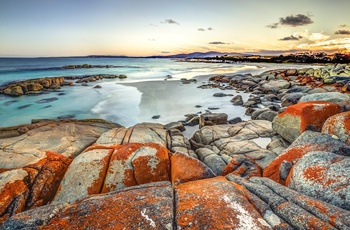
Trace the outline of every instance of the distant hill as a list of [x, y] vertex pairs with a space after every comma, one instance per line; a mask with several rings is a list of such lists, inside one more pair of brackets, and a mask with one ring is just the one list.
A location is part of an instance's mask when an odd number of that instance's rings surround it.
[[[208, 52], [196, 52], [185, 54], [165, 55], [155, 55], [151, 56], [135, 57], [138, 58], [206, 58], [220, 56], [249, 56], [249, 54], [233, 53], [224, 53], [220, 52], [210, 51]], [[136, 58], [133, 56], [122, 56], [104, 55], [90, 55], [86, 57], [93, 58]]]
[[235, 53], [226, 53], [211, 51], [207, 52], [195, 52], [187, 54], [181, 54], [162, 56], [150, 56], [150, 58], [154, 57], [155, 58], [204, 58], [220, 56], [248, 56], [247, 54]]

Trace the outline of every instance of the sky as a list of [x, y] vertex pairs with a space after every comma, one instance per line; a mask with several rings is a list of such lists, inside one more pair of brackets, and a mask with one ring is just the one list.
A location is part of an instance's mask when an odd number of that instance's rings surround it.
[[97, 55], [119, 55], [136, 56], [167, 55], [183, 53], [215, 51], [233, 53], [281, 54], [293, 52], [324, 51], [329, 53], [340, 52], [350, 52], [350, 0], [29, 0], [0, 0], [0, 57], [74, 56]]

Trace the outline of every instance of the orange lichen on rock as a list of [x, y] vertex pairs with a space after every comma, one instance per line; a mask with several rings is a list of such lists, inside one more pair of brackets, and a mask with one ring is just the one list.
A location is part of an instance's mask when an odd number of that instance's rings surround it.
[[26, 209], [28, 209], [44, 205], [51, 201], [56, 193], [62, 179], [68, 167], [72, 160], [71, 158], [67, 158], [63, 156], [63, 155], [48, 151], [46, 153], [46, 158], [45, 158], [34, 164], [27, 166], [23, 169], [29, 172], [33, 169], [38, 169], [37, 175], [32, 183], [31, 188], [27, 201]]
[[281, 117], [286, 114], [290, 114], [294, 116], [297, 116], [301, 118], [300, 128], [302, 132], [306, 130], [311, 128], [314, 130], [320, 131], [325, 121], [330, 117], [334, 115], [342, 112], [342, 107], [339, 105], [334, 103], [322, 101], [311, 101], [305, 102], [300, 103], [290, 106], [282, 113], [277, 116]]
[[322, 128], [322, 132], [327, 134], [336, 135], [341, 140], [348, 144], [350, 144], [350, 111], [342, 113], [340, 113], [329, 118], [324, 124]]
[[251, 177], [256, 176], [262, 176], [262, 170], [260, 166], [256, 164], [254, 159], [244, 155], [242, 156], [234, 156], [231, 161], [227, 164], [222, 173], [223, 177], [230, 173], [248, 179]]
[[214, 178], [206, 179], [184, 183], [176, 186], [175, 188], [176, 194], [176, 221], [179, 228], [184, 229], [203, 229], [204, 225], [206, 229], [270, 229], [270, 227], [265, 221], [254, 207], [236, 187], [234, 184], [228, 181], [223, 177], [218, 177]]
[[170, 181], [170, 163], [168, 150], [158, 144], [150, 142], [145, 144], [137, 143], [118, 145], [114, 147], [114, 151], [111, 157], [109, 166], [103, 187], [102, 192], [109, 192], [118, 189], [136, 185], [159, 181]]
[[197, 180], [213, 177], [215, 176], [213, 172], [212, 172], [210, 168], [200, 161], [194, 158], [181, 154], [174, 154], [171, 158], [171, 181], [173, 185], [176, 185], [187, 182]]
[[158, 144], [154, 143], [148, 143], [142, 145], [140, 149], [138, 149], [137, 153], [133, 159], [132, 163], [134, 170], [134, 175], [136, 180], [138, 184], [144, 184], [152, 182], [163, 181], [170, 181], [170, 163], [168, 150]]
[[9, 217], [24, 210], [26, 201], [28, 194], [29, 190], [29, 186], [28, 175], [24, 170], [20, 169], [16, 170], [7, 171], [1, 174], [0, 175], [0, 225]]
[[280, 179], [280, 167], [283, 161], [293, 162], [294, 161], [299, 159], [304, 155], [310, 151], [316, 146], [312, 145], [304, 145], [302, 146], [297, 146], [289, 149], [274, 160], [264, 169], [263, 173], [263, 177], [267, 177], [283, 185], [285, 185], [285, 180]]
[[77, 202], [67, 207], [59, 213], [44, 226], [40, 229], [48, 229], [52, 230], [57, 229], [167, 229], [172, 228], [173, 218], [173, 200], [170, 182], [159, 182], [143, 186], [138, 187], [132, 190], [122, 190], [116, 193], [96, 195]]

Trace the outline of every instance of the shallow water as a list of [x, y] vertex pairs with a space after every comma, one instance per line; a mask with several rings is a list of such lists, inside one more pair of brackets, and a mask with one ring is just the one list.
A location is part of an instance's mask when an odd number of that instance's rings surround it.
[[[182, 86], [179, 79], [184, 78], [192, 78], [199, 75], [245, 73], [259, 73], [269, 69], [279, 68], [279, 66], [266, 64], [259, 68], [253, 64], [192, 63], [186, 62], [178, 62], [168, 59], [153, 59], [131, 58], [124, 59], [112, 58], [44, 58], [8, 59], [0, 58], [0, 85], [12, 81], [44, 77], [99, 74], [126, 74], [128, 79], [106, 79], [92, 83], [87, 86], [76, 85], [71, 87], [63, 87], [57, 92], [31, 96], [11, 97], [0, 95], [0, 126], [9, 126], [28, 123], [33, 119], [43, 118], [72, 117], [80, 119], [85, 118], [102, 118], [128, 127], [140, 122], [159, 122], [164, 124], [173, 121], [183, 120], [185, 114], [203, 112], [210, 106], [219, 107], [214, 112], [223, 112], [228, 114], [230, 118], [239, 116], [248, 119], [244, 114], [244, 107], [234, 106], [229, 102], [231, 97], [216, 98], [211, 95], [221, 90], [215, 89], [198, 89], [200, 82]], [[65, 65], [80, 65], [86, 63], [92, 65], [114, 65], [118, 68], [75, 69], [74, 70], [58, 68]], [[157, 83], [150, 82], [140, 87], [139, 82], [157, 81]], [[152, 119], [153, 114], [162, 116], [156, 120]], [[167, 81], [163, 81], [169, 74], [172, 78]], [[103, 88], [96, 89], [92, 87], [98, 84]], [[241, 93], [245, 99], [249, 96]], [[194, 107], [201, 104], [200, 109]], [[174, 82], [178, 85], [173, 86]], [[237, 93], [224, 91], [228, 93]]]

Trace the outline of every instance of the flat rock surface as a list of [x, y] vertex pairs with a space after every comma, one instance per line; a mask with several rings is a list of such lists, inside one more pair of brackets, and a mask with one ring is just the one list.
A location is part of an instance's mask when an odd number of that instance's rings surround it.
[[10, 128], [6, 128], [0, 131], [2, 133], [7, 133], [13, 137], [5, 137], [0, 139], [0, 151], [9, 152], [22, 152], [27, 149], [51, 151], [61, 154], [67, 157], [76, 157], [87, 147], [96, 142], [97, 139], [106, 131], [119, 126], [119, 125], [101, 120], [85, 120], [79, 121], [75, 120], [59, 121], [51, 120], [53, 121], [47, 121], [43, 120], [42, 122]]
[[246, 122], [242, 122], [235, 124], [220, 125], [214, 126], [206, 126], [196, 132], [190, 140], [192, 147], [198, 156], [198, 158], [210, 167], [216, 175], [221, 175], [223, 170], [234, 155], [244, 155], [253, 159], [261, 168], [265, 168], [271, 161], [278, 156], [272, 151], [262, 148], [252, 140], [263, 137], [272, 137], [277, 134], [272, 129], [271, 122], [263, 120], [251, 120]]

